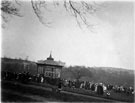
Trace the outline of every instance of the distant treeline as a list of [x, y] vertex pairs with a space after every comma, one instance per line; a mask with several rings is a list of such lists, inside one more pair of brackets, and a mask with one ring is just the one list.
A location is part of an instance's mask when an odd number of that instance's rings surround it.
[[[76, 80], [90, 81], [97, 82], [101, 82], [105, 84], [122, 85], [127, 87], [132, 86], [134, 86], [134, 72], [133, 70], [129, 70], [110, 67], [94, 67], [76, 66], [68, 66], [70, 67], [65, 67], [62, 69], [61, 78], [65, 79]], [[36, 75], [37, 71], [37, 67], [36, 62], [20, 59], [5, 58], [1, 58], [2, 70], [7, 71], [16, 72], [20, 73], [18, 72], [28, 71], [34, 75]]]
[[118, 71], [114, 70], [118, 68], [111, 69], [113, 68], [109, 69], [108, 67], [108, 69], [101, 67], [103, 68], [95, 67], [90, 67], [74, 66], [72, 67], [71, 65], [70, 67], [64, 68], [63, 67], [62, 74], [62, 78], [69, 79], [73, 79], [71, 80], [77, 79], [79, 78], [80, 80], [89, 81], [97, 82], [101, 82], [105, 84], [119, 85], [123, 85], [127, 87], [132, 86], [133, 88], [134, 84], [134, 71], [122, 70], [123, 71], [119, 70], [120, 71], [116, 70]]

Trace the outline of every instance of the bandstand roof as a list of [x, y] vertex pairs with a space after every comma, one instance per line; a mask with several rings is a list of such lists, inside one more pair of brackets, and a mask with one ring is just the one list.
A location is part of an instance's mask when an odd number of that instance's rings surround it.
[[59, 61], [54, 61], [54, 60], [51, 55], [50, 53], [50, 56], [45, 60], [41, 60], [36, 63], [39, 65], [44, 65], [57, 66], [63, 67], [64, 65], [64, 63]]

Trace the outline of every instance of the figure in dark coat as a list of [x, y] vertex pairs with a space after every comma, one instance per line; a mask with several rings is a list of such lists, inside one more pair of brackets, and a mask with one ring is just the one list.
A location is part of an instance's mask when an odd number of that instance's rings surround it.
[[92, 84], [91, 89], [93, 92], [95, 90], [95, 86], [96, 85]]
[[99, 95], [103, 95], [104, 91], [103, 93], [103, 86], [99, 85], [97, 87], [97, 94]]

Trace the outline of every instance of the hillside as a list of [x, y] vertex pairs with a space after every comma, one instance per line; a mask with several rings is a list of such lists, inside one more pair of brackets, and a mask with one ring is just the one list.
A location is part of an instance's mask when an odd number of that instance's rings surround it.
[[[62, 72], [62, 78], [69, 79], [74, 79], [72, 80], [76, 79], [77, 75], [76, 77], [77, 74], [80, 75], [79, 79], [82, 80], [89, 81], [98, 82], [102, 82], [106, 84], [121, 85], [123, 85], [127, 87], [128, 86], [134, 86], [134, 72], [133, 70], [129, 70], [117, 68], [109, 67], [82, 67], [76, 66], [78, 67], [72, 67], [64, 68]], [[79, 73], [77, 72], [80, 71]]]

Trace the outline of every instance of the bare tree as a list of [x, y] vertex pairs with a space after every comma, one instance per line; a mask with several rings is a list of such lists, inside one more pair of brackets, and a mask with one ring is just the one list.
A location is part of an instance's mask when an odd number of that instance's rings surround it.
[[93, 76], [91, 70], [90, 72], [87, 68], [83, 67], [76, 66], [75, 68], [74, 66], [74, 70], [72, 72], [76, 80], [79, 80], [83, 77], [87, 77], [91, 78]]
[[[99, 6], [100, 5], [98, 5], [94, 2], [90, 2], [86, 1], [88, 2], [82, 0], [82, 1], [67, 0], [63, 0], [59, 1], [53, 0], [52, 2], [55, 7], [59, 7], [61, 3], [63, 6], [63, 8], [65, 8], [67, 12], [71, 15], [76, 18], [77, 23], [79, 26], [80, 28], [83, 25], [87, 26], [85, 27], [89, 27], [91, 28], [93, 26], [91, 22], [89, 22], [89, 15], [91, 15], [96, 12]], [[3, 22], [8, 22], [8, 18], [10, 15], [10, 17], [14, 15], [15, 16], [21, 17], [22, 16], [20, 12], [21, 6], [21, 2], [17, 0], [2, 0], [1, 4], [2, 18], [5, 21]], [[50, 22], [48, 22], [47, 18], [46, 18], [44, 14], [43, 16], [42, 9], [47, 10], [47, 7], [48, 3], [51, 3], [47, 0], [31, 0], [31, 5], [35, 14], [39, 20], [43, 25], [48, 26], [52, 23]]]
[[10, 18], [13, 16], [23, 17], [22, 16], [22, 14], [20, 12], [20, 7], [21, 3], [20, 5], [16, 0], [15, 1], [7, 0], [2, 0], [1, 5], [1, 12], [2, 10], [1, 16], [3, 21], [2, 26], [2, 27], [6, 27], [3, 25], [8, 22], [9, 22]]

